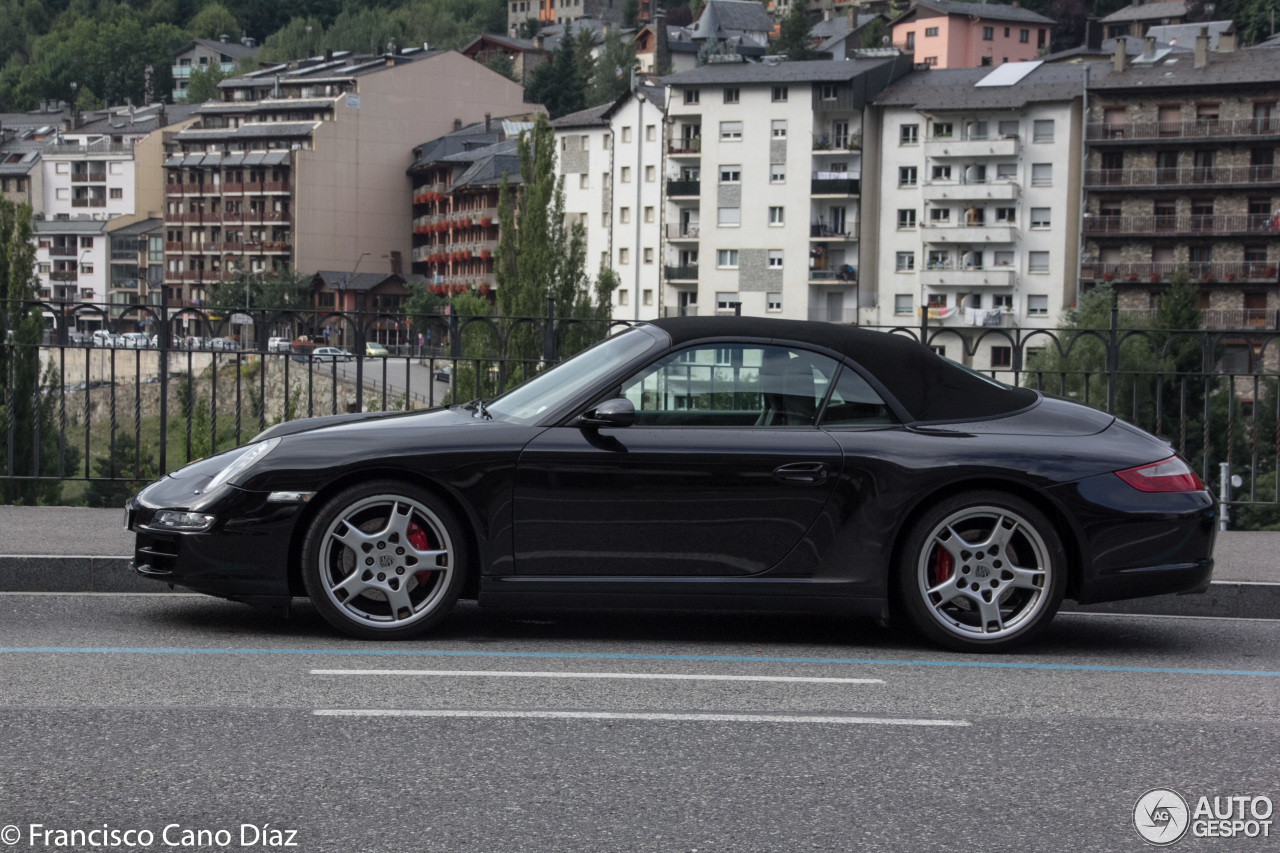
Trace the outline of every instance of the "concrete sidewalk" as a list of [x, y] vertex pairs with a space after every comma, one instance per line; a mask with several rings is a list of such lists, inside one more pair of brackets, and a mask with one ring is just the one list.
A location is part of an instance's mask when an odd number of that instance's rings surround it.
[[[127, 567], [133, 550], [133, 535], [123, 530], [123, 510], [52, 507], [22, 507], [0, 506], [0, 591], [63, 592], [168, 592], [166, 585], [135, 576]], [[1191, 596], [1166, 596], [1086, 607], [1064, 606], [1067, 610], [1268, 618], [1280, 618], [1280, 532], [1230, 532], [1218, 534], [1215, 552], [1214, 582], [1208, 594]]]

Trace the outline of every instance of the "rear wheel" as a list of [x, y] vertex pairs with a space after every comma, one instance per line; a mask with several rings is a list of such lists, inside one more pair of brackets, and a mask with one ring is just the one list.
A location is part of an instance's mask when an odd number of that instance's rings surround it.
[[453, 513], [435, 496], [419, 488], [392, 481], [380, 481], [349, 488], [331, 499], [314, 519], [304, 543], [302, 576], [309, 596], [326, 621], [343, 632], [365, 639], [406, 639], [424, 633], [450, 613], [461, 589], [466, 562], [466, 539]]
[[932, 508], [909, 530], [897, 578], [900, 596], [915, 628], [940, 644], [962, 651], [1004, 651], [1026, 642], [1043, 630], [1057, 613], [1065, 587], [1067, 563], [1061, 542], [1048, 518], [1028, 502], [1011, 495], [984, 491], [952, 496]]

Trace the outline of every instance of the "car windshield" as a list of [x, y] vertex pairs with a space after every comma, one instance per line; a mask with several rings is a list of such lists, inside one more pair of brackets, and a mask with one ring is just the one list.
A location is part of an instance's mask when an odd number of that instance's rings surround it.
[[526, 424], [533, 423], [544, 413], [557, 407], [616, 369], [659, 345], [659, 341], [651, 334], [640, 329], [630, 329], [605, 340], [531, 379], [487, 404], [488, 413], [496, 418]]

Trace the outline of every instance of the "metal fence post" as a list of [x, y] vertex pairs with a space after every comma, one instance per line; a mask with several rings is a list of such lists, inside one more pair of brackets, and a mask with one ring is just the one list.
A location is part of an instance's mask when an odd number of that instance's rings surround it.
[[159, 386], [159, 408], [160, 428], [158, 445], [159, 463], [159, 473], [168, 473], [167, 460], [167, 428], [169, 373], [168, 359], [172, 337], [170, 329], [170, 319], [167, 305], [158, 305], [159, 325], [156, 338]]
[[546, 316], [544, 328], [543, 351], [543, 360], [546, 365], [554, 364], [556, 360], [555, 308], [555, 300], [550, 294], [547, 298]]
[[1106, 410], [1108, 414], [1114, 414], [1115, 407], [1116, 380], [1119, 367], [1118, 338], [1118, 308], [1112, 307], [1110, 314], [1106, 361], [1107, 387], [1107, 405]]

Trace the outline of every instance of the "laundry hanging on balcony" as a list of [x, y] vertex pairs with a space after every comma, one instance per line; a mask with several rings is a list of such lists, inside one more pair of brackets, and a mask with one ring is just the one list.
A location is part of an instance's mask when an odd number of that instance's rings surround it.
[[954, 306], [950, 307], [928, 307], [928, 315], [929, 319], [947, 319], [956, 315], [960, 310], [959, 306]]

